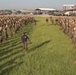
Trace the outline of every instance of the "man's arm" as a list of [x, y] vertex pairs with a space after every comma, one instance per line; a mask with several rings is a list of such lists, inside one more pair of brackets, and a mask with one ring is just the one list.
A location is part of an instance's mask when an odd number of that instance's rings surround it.
[[32, 43], [30, 39], [28, 37], [28, 41], [30, 42], [30, 45]]

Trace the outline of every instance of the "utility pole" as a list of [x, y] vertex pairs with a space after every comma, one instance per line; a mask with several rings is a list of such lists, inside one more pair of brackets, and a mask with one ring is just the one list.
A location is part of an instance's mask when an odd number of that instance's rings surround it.
[[14, 15], [13, 12], [13, 8], [14, 4], [13, 6], [13, 0], [11, 0], [12, 8], [12, 17]]

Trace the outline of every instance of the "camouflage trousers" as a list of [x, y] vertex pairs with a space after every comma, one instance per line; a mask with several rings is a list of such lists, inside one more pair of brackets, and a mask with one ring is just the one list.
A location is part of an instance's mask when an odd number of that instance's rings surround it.
[[2, 43], [3, 39], [1, 35], [0, 36], [0, 45]]
[[27, 42], [23, 42], [23, 44], [22, 45], [25, 50], [28, 50], [27, 46]]
[[72, 41], [74, 45], [75, 49], [76, 47], [76, 37], [73, 37]]

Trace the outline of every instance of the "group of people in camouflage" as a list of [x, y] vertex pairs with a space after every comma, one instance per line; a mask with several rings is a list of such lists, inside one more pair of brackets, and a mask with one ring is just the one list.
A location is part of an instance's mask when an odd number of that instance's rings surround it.
[[28, 24], [28, 23], [33, 21], [33, 17], [31, 16], [0, 16], [0, 44], [4, 41], [2, 40], [7, 40], [8, 38], [13, 36], [13, 35], [17, 34], [17, 33], [23, 26]]
[[59, 19], [58, 17], [56, 21], [57, 25], [61, 26], [60, 27], [63, 31], [63, 32], [69, 36], [69, 38], [71, 38], [75, 48], [76, 48], [76, 18], [74, 17], [59, 17]]

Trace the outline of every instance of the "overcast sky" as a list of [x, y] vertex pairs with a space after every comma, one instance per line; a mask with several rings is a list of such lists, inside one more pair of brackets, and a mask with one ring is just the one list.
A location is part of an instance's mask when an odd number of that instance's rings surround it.
[[57, 9], [62, 9], [62, 5], [65, 4], [76, 4], [76, 0], [0, 0], [0, 10], [3, 9], [34, 9], [43, 7], [47, 8], [45, 7]]

